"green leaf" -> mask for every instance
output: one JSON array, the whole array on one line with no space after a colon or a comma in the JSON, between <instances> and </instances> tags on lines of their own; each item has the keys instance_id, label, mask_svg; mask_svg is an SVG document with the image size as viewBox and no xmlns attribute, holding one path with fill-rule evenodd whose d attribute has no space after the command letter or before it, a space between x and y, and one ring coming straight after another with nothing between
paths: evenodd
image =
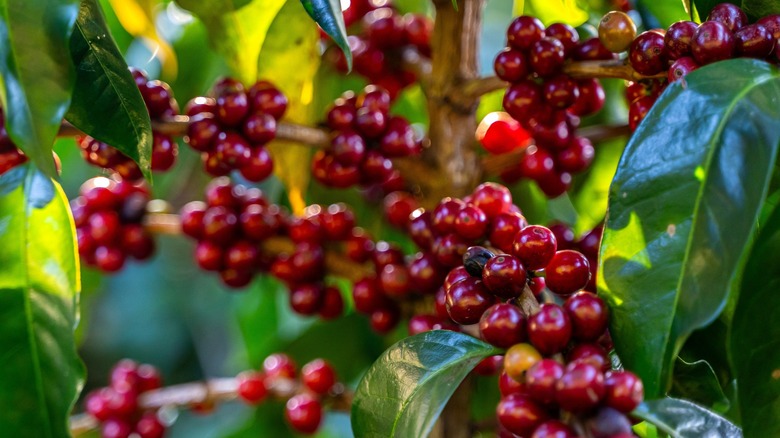
<instances>
[{"instance_id":1,"label":"green leaf","mask_svg":"<svg viewBox=\"0 0 780 438\"><path fill-rule=\"evenodd\" d=\"M654 425L667 434L672 438L690 438L713 437L734 438L743 436L741 430L735 425L724 418L700 406L685 400L672 398L661 398L663 399L645 401L632 412L632 416L642 419Z\"/></svg>"},{"instance_id":2,"label":"green leaf","mask_svg":"<svg viewBox=\"0 0 780 438\"><path fill-rule=\"evenodd\" d=\"M20 438L46 438L69 437L68 417L83 380L83 367L76 353L73 333L78 316L79 269L75 243L75 232L66 198L60 187L30 163L11 170L0 178L0 260L0 337L0 365L2 369L0 403L4 408L0 418L0 428L5 436Z\"/></svg>"},{"instance_id":3,"label":"green leaf","mask_svg":"<svg viewBox=\"0 0 780 438\"><path fill-rule=\"evenodd\" d=\"M57 177L52 154L52 147L62 119L69 105L74 76L68 45L78 11L78 0L1 0L0 5L0 71L4 85L4 108L7 130L13 142L29 156L43 172L52 177Z\"/></svg>"},{"instance_id":4,"label":"green leaf","mask_svg":"<svg viewBox=\"0 0 780 438\"><path fill-rule=\"evenodd\" d=\"M690 363L678 358L675 365L673 384L671 390L671 395L682 398L689 399L706 406L710 406L713 410L724 414L729 408L730 402L723 390L712 366L704 360L700 360Z\"/></svg>"},{"instance_id":5,"label":"green leaf","mask_svg":"<svg viewBox=\"0 0 780 438\"><path fill-rule=\"evenodd\" d=\"M777 290L780 285L780 266L776 263L777 253L780 248L780 209L776 209L763 226L745 269L733 320L730 338L730 357L737 380L738 402L745 435L749 437L780 436L780 423L777 416L780 411L780 326L777 322L780 312L780 295Z\"/></svg>"},{"instance_id":6,"label":"green leaf","mask_svg":"<svg viewBox=\"0 0 780 438\"><path fill-rule=\"evenodd\" d=\"M778 70L763 62L739 59L709 65L687 76L685 81L671 84L656 103L627 146L610 189L609 209L601 251L598 284L600 294L608 300L612 310L611 329L617 350L626 367L642 376L649 399L664 395L670 383L672 365L683 342L693 330L706 326L716 318L727 303L731 279L739 270L765 196L780 141L780 108L775 103L780 96Z\"/></svg>"},{"instance_id":7,"label":"green leaf","mask_svg":"<svg viewBox=\"0 0 780 438\"><path fill-rule=\"evenodd\" d=\"M355 435L363 437L420 437L427 436L445 405L463 379L483 358L501 353L501 351L471 336L451 331L432 331L404 339L390 347L371 367L360 382L356 391L352 409L352 424Z\"/></svg>"},{"instance_id":8,"label":"green leaf","mask_svg":"<svg viewBox=\"0 0 780 438\"><path fill-rule=\"evenodd\" d=\"M626 138L618 138L596 145L596 155L585 180L576 190L573 195L573 203L577 213L577 219L575 225L575 234L579 236L589 231L602 222L607 208L608 196L610 184L615 174L620 157L626 142Z\"/></svg>"},{"instance_id":9,"label":"green leaf","mask_svg":"<svg viewBox=\"0 0 780 438\"><path fill-rule=\"evenodd\" d=\"M286 0L253 0L239 9L231 0L176 0L177 4L183 8L189 10L203 22L207 29L210 43L214 50L223 57L233 73L243 82L248 84L253 83L258 79L258 59L260 51L271 23L284 4Z\"/></svg>"},{"instance_id":10,"label":"green leaf","mask_svg":"<svg viewBox=\"0 0 780 438\"><path fill-rule=\"evenodd\" d=\"M515 15L529 15L539 18L546 26L555 22L562 22L576 27L586 22L588 18L588 12L581 8L577 0L515 0L513 10Z\"/></svg>"},{"instance_id":11,"label":"green leaf","mask_svg":"<svg viewBox=\"0 0 780 438\"><path fill-rule=\"evenodd\" d=\"M341 9L341 2L338 0L300 0L306 11L311 17L334 41L341 49L346 58L348 69L351 70L352 64L352 56L347 39L347 35L343 15ZM452 0L455 7L457 9L456 0Z\"/></svg>"},{"instance_id":12,"label":"green leaf","mask_svg":"<svg viewBox=\"0 0 780 438\"><path fill-rule=\"evenodd\" d=\"M742 0L740 7L744 10L751 22L765 16L780 13L780 0Z\"/></svg>"},{"instance_id":13,"label":"green leaf","mask_svg":"<svg viewBox=\"0 0 780 438\"><path fill-rule=\"evenodd\" d=\"M686 11L684 3L679 0L638 0L636 6L638 9L643 10L650 14L664 29L673 23L682 20L689 20L690 16Z\"/></svg>"},{"instance_id":14,"label":"green leaf","mask_svg":"<svg viewBox=\"0 0 780 438\"><path fill-rule=\"evenodd\" d=\"M124 59L111 35L100 7L96 0L82 0L76 25L70 41L71 57L76 68L76 81L70 108L66 117L72 124L89 135L116 148L139 164L142 171L149 177L152 143L151 125L145 104Z\"/></svg>"}]
</instances>

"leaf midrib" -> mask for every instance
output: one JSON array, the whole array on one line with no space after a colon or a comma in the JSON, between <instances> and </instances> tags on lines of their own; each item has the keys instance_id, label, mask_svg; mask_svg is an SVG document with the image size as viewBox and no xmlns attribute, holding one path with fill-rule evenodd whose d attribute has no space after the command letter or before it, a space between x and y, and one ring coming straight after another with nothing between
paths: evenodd
<instances>
[{"instance_id":1,"label":"leaf midrib","mask_svg":"<svg viewBox=\"0 0 780 438\"><path fill-rule=\"evenodd\" d=\"M438 369L437 372L418 382L418 383L407 398L402 403L399 412L396 416L389 436L394 438L398 424L406 409L411 402L415 397L415 396L426 383L440 373L440 372L448 370L458 365L461 365L465 360L482 356L482 354L468 353L458 361L454 361ZM495 350L494 348L489 351Z\"/></svg>"},{"instance_id":2,"label":"leaf midrib","mask_svg":"<svg viewBox=\"0 0 780 438\"><path fill-rule=\"evenodd\" d=\"M32 185L32 180L35 176L35 171L32 165L28 164L25 177L23 190L24 202L23 206L24 212L24 217L22 255L24 266L25 283L23 288L23 292L25 312L25 317L27 324L29 345L33 362L32 366L39 406L45 421L43 427L47 437L52 437L51 422L51 417L45 395L43 380L40 368L40 358L38 350L38 346L32 328L34 325L34 318L32 312L32 305L30 301L30 294L32 287L32 282L30 276L30 263L28 250L29 232L29 221L27 220L31 214L32 204L27 201Z\"/></svg>"},{"instance_id":3,"label":"leaf midrib","mask_svg":"<svg viewBox=\"0 0 780 438\"><path fill-rule=\"evenodd\" d=\"M705 167L704 178L698 189L692 216L691 229L688 234L685 252L681 265L680 275L675 288L674 308L673 317L669 319L668 330L664 330L664 358L670 348L669 341L672 334L672 329L678 313L678 306L681 293L680 292L684 278L687 264L692 250L695 232L697 228L699 213L702 204L701 200L710 179L712 162L716 152L715 144L717 139L719 139L730 117L738 103L743 97L754 89L763 84L777 78L777 76L769 75L769 77L756 81L752 81L732 99L720 120L714 134L707 143L708 152L705 162ZM663 369L659 369L659 386L666 390L667 382L662 382L660 378L663 373Z\"/></svg>"},{"instance_id":4,"label":"leaf midrib","mask_svg":"<svg viewBox=\"0 0 780 438\"><path fill-rule=\"evenodd\" d=\"M119 98L120 103L124 113L126 114L131 122L130 124L132 128L137 140L143 138L142 133L132 121L131 113L127 104L126 100L115 84L112 75L108 74L111 69L107 69L100 56L97 56L96 52L93 48L93 44L87 36L77 18L75 25L80 32L86 43L90 53L94 56L104 73L104 75L107 79L111 87ZM136 151L139 162L141 161L141 156L140 151ZM112 40L113 43L113 37L109 35ZM98 9L98 13L102 12ZM138 144L136 144L136 148L138 148Z\"/></svg>"}]
</instances>

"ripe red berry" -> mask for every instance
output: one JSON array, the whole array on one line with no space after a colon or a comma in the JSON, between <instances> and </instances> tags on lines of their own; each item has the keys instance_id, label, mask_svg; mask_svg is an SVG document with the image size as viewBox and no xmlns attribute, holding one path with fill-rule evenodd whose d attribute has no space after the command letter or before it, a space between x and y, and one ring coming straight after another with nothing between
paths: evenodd
<instances>
[{"instance_id":1,"label":"ripe red berry","mask_svg":"<svg viewBox=\"0 0 780 438\"><path fill-rule=\"evenodd\" d=\"M579 36L576 30L570 25L563 23L552 23L545 29L544 34L547 37L555 38L563 44L567 56L573 51L579 41Z\"/></svg>"},{"instance_id":2,"label":"ripe red berry","mask_svg":"<svg viewBox=\"0 0 780 438\"><path fill-rule=\"evenodd\" d=\"M569 427L565 424L557 420L551 420L541 424L540 426L536 428L530 438L576 438L577 434Z\"/></svg>"},{"instance_id":3,"label":"ripe red berry","mask_svg":"<svg viewBox=\"0 0 780 438\"><path fill-rule=\"evenodd\" d=\"M568 295L584 288L590 279L590 267L587 258L579 252L571 250L557 251L545 269L545 276L546 286L553 292L560 295Z\"/></svg>"},{"instance_id":4,"label":"ripe red berry","mask_svg":"<svg viewBox=\"0 0 780 438\"><path fill-rule=\"evenodd\" d=\"M734 33L735 41L735 51L738 56L750 57L762 59L768 57L774 49L776 44L776 39L770 31L765 27L759 24L751 24L743 27Z\"/></svg>"},{"instance_id":5,"label":"ripe red berry","mask_svg":"<svg viewBox=\"0 0 780 438\"><path fill-rule=\"evenodd\" d=\"M466 205L460 200L447 197L441 200L437 206L433 211L432 216L432 222L434 229L439 235L443 235L455 232L455 223L458 212Z\"/></svg>"},{"instance_id":6,"label":"ripe red berry","mask_svg":"<svg viewBox=\"0 0 780 438\"><path fill-rule=\"evenodd\" d=\"M135 429L136 434L141 438L161 438L165 435L166 427L160 420L156 412L148 412L143 414L141 418L136 422Z\"/></svg>"},{"instance_id":7,"label":"ripe red berry","mask_svg":"<svg viewBox=\"0 0 780 438\"><path fill-rule=\"evenodd\" d=\"M295 363L288 355L281 353L275 353L266 358L263 363L263 370L265 373L267 379L283 378L292 379L296 377L296 369L297 367Z\"/></svg>"},{"instance_id":8,"label":"ripe red berry","mask_svg":"<svg viewBox=\"0 0 780 438\"><path fill-rule=\"evenodd\" d=\"M563 65L565 58L565 49L563 45L558 39L546 37L532 44L529 61L532 69L538 76L547 77L552 76L559 72Z\"/></svg>"},{"instance_id":9,"label":"ripe red berry","mask_svg":"<svg viewBox=\"0 0 780 438\"><path fill-rule=\"evenodd\" d=\"M678 21L670 26L664 36L664 47L666 56L670 60L676 60L682 57L691 55L691 42L698 26L699 25L691 21Z\"/></svg>"},{"instance_id":10,"label":"ripe red berry","mask_svg":"<svg viewBox=\"0 0 780 438\"><path fill-rule=\"evenodd\" d=\"M507 348L526 340L526 318L522 311L515 305L504 303L492 305L483 315L480 320L480 334L485 341L500 348Z\"/></svg>"},{"instance_id":11,"label":"ripe red berry","mask_svg":"<svg viewBox=\"0 0 780 438\"><path fill-rule=\"evenodd\" d=\"M486 182L479 185L472 194L471 203L485 214L491 220L500 214L509 212L512 207L512 195L508 188L502 185L490 182Z\"/></svg>"},{"instance_id":12,"label":"ripe red berry","mask_svg":"<svg viewBox=\"0 0 780 438\"><path fill-rule=\"evenodd\" d=\"M506 371L502 371L499 376L498 383L499 381L499 390L502 396L506 396L512 394L525 394L525 384L514 379L507 374Z\"/></svg>"},{"instance_id":13,"label":"ripe red berry","mask_svg":"<svg viewBox=\"0 0 780 438\"><path fill-rule=\"evenodd\" d=\"M528 50L536 42L540 40L544 37L544 26L540 20L534 17L528 16L521 16L514 19L509 26L507 32L507 40L509 45L520 50Z\"/></svg>"},{"instance_id":14,"label":"ripe red berry","mask_svg":"<svg viewBox=\"0 0 780 438\"><path fill-rule=\"evenodd\" d=\"M607 328L608 318L608 309L602 299L589 292L581 291L569 297L564 305L564 307L571 321L573 328L573 335L575 339L586 342L593 342L603 335Z\"/></svg>"},{"instance_id":15,"label":"ripe red berry","mask_svg":"<svg viewBox=\"0 0 780 438\"><path fill-rule=\"evenodd\" d=\"M557 242L555 237L551 230L545 227L537 225L529 225L521 230L514 238L513 247L513 253L522 263L529 270L538 270L543 268L548 265L556 253L557 246Z\"/></svg>"},{"instance_id":16,"label":"ripe red berry","mask_svg":"<svg viewBox=\"0 0 780 438\"><path fill-rule=\"evenodd\" d=\"M571 338L572 332L572 326L567 314L560 306L550 303L541 304L539 311L535 314L529 317L527 330L529 340L533 346L537 348L542 354L549 355L557 353L563 350L566 346Z\"/></svg>"},{"instance_id":17,"label":"ripe red berry","mask_svg":"<svg viewBox=\"0 0 780 438\"><path fill-rule=\"evenodd\" d=\"M735 32L747 25L748 21L746 14L736 5L729 3L721 3L714 6L711 10L707 18L707 21L712 21L719 22L725 25L730 31Z\"/></svg>"},{"instance_id":18,"label":"ripe red berry","mask_svg":"<svg viewBox=\"0 0 780 438\"><path fill-rule=\"evenodd\" d=\"M538 110L542 102L542 93L538 85L531 81L526 80L514 83L507 89L503 99L503 108L516 120L522 121Z\"/></svg>"},{"instance_id":19,"label":"ripe red berry","mask_svg":"<svg viewBox=\"0 0 780 438\"><path fill-rule=\"evenodd\" d=\"M655 102L656 98L652 96L646 96L638 99L629 105L629 126L632 132L636 130L641 122L650 110Z\"/></svg>"},{"instance_id":20,"label":"ripe red berry","mask_svg":"<svg viewBox=\"0 0 780 438\"><path fill-rule=\"evenodd\" d=\"M531 139L530 134L522 127L520 123L505 112L492 112L485 116L477 127L476 137L486 151L492 154L503 154L527 146Z\"/></svg>"},{"instance_id":21,"label":"ripe red berry","mask_svg":"<svg viewBox=\"0 0 780 438\"><path fill-rule=\"evenodd\" d=\"M517 394L512 394L502 398L497 407L497 414L499 423L508 430L513 433L519 435L524 436L530 433L543 422L549 419L549 414L547 414L543 408L525 396Z\"/></svg>"},{"instance_id":22,"label":"ripe red berry","mask_svg":"<svg viewBox=\"0 0 780 438\"><path fill-rule=\"evenodd\" d=\"M556 400L561 408L576 413L583 412L593 408L598 405L605 395L604 374L595 366L585 362L574 362L567 366L563 375L557 382L556 387Z\"/></svg>"},{"instance_id":23,"label":"ripe red berry","mask_svg":"<svg viewBox=\"0 0 780 438\"><path fill-rule=\"evenodd\" d=\"M646 75L654 75L660 73L665 69L666 61L664 55L664 36L655 31L646 31L636 37L631 46L629 54L629 59L632 67L641 74Z\"/></svg>"},{"instance_id":24,"label":"ripe red berry","mask_svg":"<svg viewBox=\"0 0 780 438\"><path fill-rule=\"evenodd\" d=\"M370 316L370 322L372 329L381 334L387 333L397 326L400 318L400 311L395 303L389 303L382 307L372 312Z\"/></svg>"},{"instance_id":25,"label":"ripe red berry","mask_svg":"<svg viewBox=\"0 0 780 438\"><path fill-rule=\"evenodd\" d=\"M522 51L506 47L503 51L499 52L494 61L494 69L498 77L503 80L510 82L516 82L527 78L529 68L528 61Z\"/></svg>"},{"instance_id":26,"label":"ripe red berry","mask_svg":"<svg viewBox=\"0 0 780 438\"><path fill-rule=\"evenodd\" d=\"M126 420L117 418L109 418L101 424L101 438L128 438L133 431L132 427Z\"/></svg>"},{"instance_id":27,"label":"ripe red berry","mask_svg":"<svg viewBox=\"0 0 780 438\"><path fill-rule=\"evenodd\" d=\"M555 401L556 389L556 382L563 376L564 368L560 363L552 359L542 359L526 371L525 384L525 390L527 395L534 400L545 405L549 405Z\"/></svg>"},{"instance_id":28,"label":"ripe red berry","mask_svg":"<svg viewBox=\"0 0 780 438\"><path fill-rule=\"evenodd\" d=\"M691 72L697 69L699 66L693 58L689 57L681 57L674 62L669 68L668 72L667 77L668 82L671 83L681 79Z\"/></svg>"},{"instance_id":29,"label":"ripe red berry","mask_svg":"<svg viewBox=\"0 0 780 438\"><path fill-rule=\"evenodd\" d=\"M322 359L316 359L302 366L301 375L301 380L306 387L317 394L326 394L336 382L336 375L331 365Z\"/></svg>"},{"instance_id":30,"label":"ripe red berry","mask_svg":"<svg viewBox=\"0 0 780 438\"><path fill-rule=\"evenodd\" d=\"M312 434L317 431L322 420L322 407L319 401L309 394L303 393L294 396L288 400L285 406L285 417L290 426L298 432L305 434Z\"/></svg>"},{"instance_id":31,"label":"ripe red berry","mask_svg":"<svg viewBox=\"0 0 780 438\"><path fill-rule=\"evenodd\" d=\"M526 285L527 275L524 267L520 260L513 256L506 254L502 254L489 259L482 270L481 275L483 281L486 288L498 297L506 299L520 296Z\"/></svg>"},{"instance_id":32,"label":"ripe red berry","mask_svg":"<svg viewBox=\"0 0 780 438\"><path fill-rule=\"evenodd\" d=\"M728 59L732 57L735 49L735 41L731 30L723 23L716 21L706 21L700 25L694 34L691 44L692 53L694 58L698 64L704 65L718 61Z\"/></svg>"},{"instance_id":33,"label":"ripe red berry","mask_svg":"<svg viewBox=\"0 0 780 438\"><path fill-rule=\"evenodd\" d=\"M246 402L250 404L258 404L266 398L268 390L267 390L265 382L265 377L262 373L254 371L246 371L241 373L236 377L238 385L237 392L239 397Z\"/></svg>"},{"instance_id":34,"label":"ripe red berry","mask_svg":"<svg viewBox=\"0 0 780 438\"><path fill-rule=\"evenodd\" d=\"M456 233L463 238L471 241L478 240L486 234L489 222L487 215L480 209L472 205L466 205L458 211L454 224L454 228Z\"/></svg>"},{"instance_id":35,"label":"ripe red berry","mask_svg":"<svg viewBox=\"0 0 780 438\"><path fill-rule=\"evenodd\" d=\"M512 252L515 235L522 229L528 225L526 219L519 213L501 213L492 219L489 234L489 239L492 245L501 250L508 253Z\"/></svg>"},{"instance_id":36,"label":"ripe red berry","mask_svg":"<svg viewBox=\"0 0 780 438\"><path fill-rule=\"evenodd\" d=\"M635 409L642 401L644 394L643 383L636 375L628 371L611 371L606 374L605 385L606 389L605 404L624 413L629 413Z\"/></svg>"},{"instance_id":37,"label":"ripe red berry","mask_svg":"<svg viewBox=\"0 0 780 438\"><path fill-rule=\"evenodd\" d=\"M447 290L446 300L447 310L451 319L457 323L463 325L468 325L477 323L482 315L493 303L493 298L484 286L482 282L471 277L454 284Z\"/></svg>"}]
</instances>

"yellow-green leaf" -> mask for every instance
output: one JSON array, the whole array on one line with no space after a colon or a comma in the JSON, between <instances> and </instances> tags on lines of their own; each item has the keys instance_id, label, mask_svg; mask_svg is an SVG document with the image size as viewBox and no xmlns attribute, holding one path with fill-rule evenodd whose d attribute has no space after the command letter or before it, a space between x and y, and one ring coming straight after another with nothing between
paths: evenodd
<instances>
[{"instance_id":1,"label":"yellow-green leaf","mask_svg":"<svg viewBox=\"0 0 780 438\"><path fill-rule=\"evenodd\" d=\"M574 26L578 26L586 22L588 18L587 10L580 6L580 2L576 0L514 0L514 15L529 15L537 17L546 25L556 22L562 22Z\"/></svg>"},{"instance_id":2,"label":"yellow-green leaf","mask_svg":"<svg viewBox=\"0 0 780 438\"><path fill-rule=\"evenodd\" d=\"M137 38L142 38L150 48L151 52L157 56L162 66L163 77L167 79L174 79L178 72L178 63L175 53L169 43L159 35L156 29L154 11L161 2L157 0L109 0L115 15L127 32Z\"/></svg>"},{"instance_id":3,"label":"yellow-green leaf","mask_svg":"<svg viewBox=\"0 0 780 438\"><path fill-rule=\"evenodd\" d=\"M309 18L299 0L287 0L273 21L263 44L258 63L258 76L275 84L289 98L289 106L284 120L292 122L311 125L315 120L313 109L314 78L320 63L319 34L317 27ZM292 209L299 214L305 206L304 196L310 179L310 147L286 141L274 141L270 146L275 163L275 173L286 186Z\"/></svg>"}]
</instances>

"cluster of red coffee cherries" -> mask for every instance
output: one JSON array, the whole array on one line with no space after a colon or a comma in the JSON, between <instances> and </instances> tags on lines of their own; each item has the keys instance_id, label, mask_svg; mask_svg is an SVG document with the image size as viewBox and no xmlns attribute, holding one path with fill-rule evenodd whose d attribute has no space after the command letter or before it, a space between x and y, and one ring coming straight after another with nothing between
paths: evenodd
<instances>
[{"instance_id":1,"label":"cluster of red coffee cherries","mask_svg":"<svg viewBox=\"0 0 780 438\"><path fill-rule=\"evenodd\" d=\"M75 222L79 255L84 263L106 272L116 272L123 267L128 257L140 260L148 259L154 254L155 246L153 238L143 226L143 222L149 197L148 189L142 184L133 184L127 181L116 181L103 177L96 177L85 182L80 189L80 196L71 201L70 205Z\"/></svg>"},{"instance_id":2,"label":"cluster of red coffee cherries","mask_svg":"<svg viewBox=\"0 0 780 438\"><path fill-rule=\"evenodd\" d=\"M100 422L101 438L127 438L134 434L140 438L162 438L165 434L166 426L158 416L156 410L143 409L138 402L139 396L146 392L160 388L162 384L161 376L156 368L147 364L139 364L129 359L125 359L116 364L111 372L109 386L95 390L87 395L84 402L86 412Z\"/></svg>"},{"instance_id":3,"label":"cluster of red coffee cherries","mask_svg":"<svg viewBox=\"0 0 780 438\"><path fill-rule=\"evenodd\" d=\"M410 156L419 152L421 148L421 143L409 122L403 117L389 115L391 97L386 89L369 84L359 95L348 91L335 101L327 115L327 124L334 131L329 149L316 152L312 162L312 173L316 180L329 187L345 188L360 184L367 188L380 186L385 194L403 188L403 183L390 158Z\"/></svg>"},{"instance_id":4,"label":"cluster of red coffee cherries","mask_svg":"<svg viewBox=\"0 0 780 438\"><path fill-rule=\"evenodd\" d=\"M290 303L293 310L304 315L318 314L325 319L335 318L343 312L343 301L338 288L324 285L325 269L325 244L347 239L355 223L354 214L342 204L331 205L326 208L316 205L308 207L303 216L293 217L278 206L269 203L260 189L231 184L229 178L221 177L212 181L206 188L206 202L194 201L185 205L180 212L183 233L198 240L195 252L196 263L204 270L219 272L221 280L229 287L238 288L247 286L256 274L267 271L290 286ZM276 236L287 236L293 243L292 251L272 254L263 245Z\"/></svg>"},{"instance_id":5,"label":"cluster of red coffee cherries","mask_svg":"<svg viewBox=\"0 0 780 438\"><path fill-rule=\"evenodd\" d=\"M125 180L137 181L143 178L140 168L134 161L112 146L97 140L89 136L83 136L76 139L86 162L99 167L113 170ZM163 121L171 118L178 114L179 107L168 84L159 80L149 80L148 76L141 70L131 68L131 72L140 91L152 121ZM174 165L178 151L177 142L169 135L153 131L153 139L151 165L152 171L167 171Z\"/></svg>"},{"instance_id":6,"label":"cluster of red coffee cherries","mask_svg":"<svg viewBox=\"0 0 780 438\"><path fill-rule=\"evenodd\" d=\"M529 147L519 165L503 174L504 180L511 181L526 178L536 181L542 191L550 197L555 197L565 192L571 184L571 174L585 170L593 160L594 148L587 139L575 135L582 116L593 114L603 107L605 96L604 91L598 79L574 79L563 71L567 59L580 60L598 60L613 59L615 55L605 49L597 37L580 42L578 34L571 26L561 23L555 23L545 28L539 19L528 16L521 16L512 21L507 31L508 47L498 54L494 63L495 72L499 78L510 83L503 100L503 108L527 130L534 139L534 146Z\"/></svg>"},{"instance_id":7,"label":"cluster of red coffee cherries","mask_svg":"<svg viewBox=\"0 0 780 438\"><path fill-rule=\"evenodd\" d=\"M360 35L348 36L348 42L352 52L355 72L367 78L369 82L384 87L394 99L400 91L417 80L415 73L403 67L404 50L414 49L418 56L430 58L430 39L434 23L426 16L411 13L402 15L387 5L378 8L370 2L358 2L353 3L344 13L346 25L352 24L346 20L347 16L354 22L360 19ZM346 59L340 50L334 47L330 51L338 69L343 72L347 72Z\"/></svg>"},{"instance_id":8,"label":"cluster of red coffee cherries","mask_svg":"<svg viewBox=\"0 0 780 438\"><path fill-rule=\"evenodd\" d=\"M629 123L633 131L637 127L667 84L679 80L699 67L719 61L740 57L757 58L776 63L780 60L776 46L780 40L780 15L768 15L749 25L747 15L737 6L730 3L722 3L713 7L706 20L700 24L690 21L680 21L673 24L667 29L655 29L644 32L636 36L636 27L629 16L620 12L610 12L602 18L599 29L600 40L615 53L628 51L628 59L634 70L643 75L652 76L666 75L666 81L649 80L629 85L627 96L629 103Z\"/></svg>"},{"instance_id":9,"label":"cluster of red coffee cherries","mask_svg":"<svg viewBox=\"0 0 780 438\"><path fill-rule=\"evenodd\" d=\"M344 385L338 382L335 371L329 363L322 359L315 359L302 366L299 376L295 362L287 354L277 353L269 356L263 361L262 370L241 372L237 377L237 392L240 399L251 405L257 405L274 395L279 396L283 394L286 399L284 416L287 423L297 432L305 434L314 434L319 428L323 418L323 400L340 396L344 391Z\"/></svg>"},{"instance_id":10,"label":"cluster of red coffee cherries","mask_svg":"<svg viewBox=\"0 0 780 438\"><path fill-rule=\"evenodd\" d=\"M184 112L191 118L184 141L195 150L200 151L205 171L214 176L224 176L237 169L246 180L257 182L266 179L273 172L273 160L265 145L276 137L277 121L286 113L288 101L284 94L267 81L258 81L247 90L239 81L231 78L223 78L215 83L211 91L212 97L197 97L188 102Z\"/></svg>"}]
</instances>

